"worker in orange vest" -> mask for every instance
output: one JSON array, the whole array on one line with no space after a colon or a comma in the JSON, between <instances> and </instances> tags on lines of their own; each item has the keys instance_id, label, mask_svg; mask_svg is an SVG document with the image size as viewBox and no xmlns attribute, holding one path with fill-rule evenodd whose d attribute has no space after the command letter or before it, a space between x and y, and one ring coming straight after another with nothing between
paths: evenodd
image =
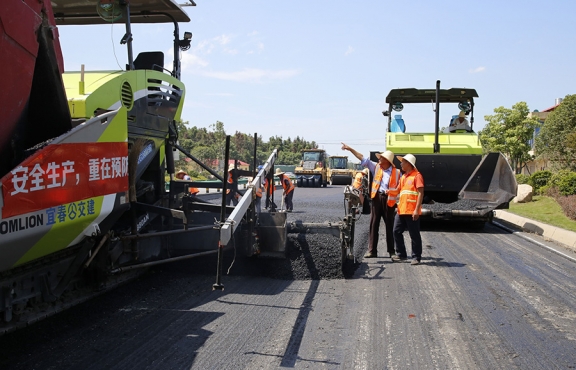
<instances>
[{"instance_id":1,"label":"worker in orange vest","mask_svg":"<svg viewBox=\"0 0 576 370\"><path fill-rule=\"evenodd\" d=\"M228 171L227 181L228 183L226 193L226 205L230 205L231 202L234 207L238 204L239 193L238 195L237 179L235 179L234 172L233 174L234 168L230 168Z\"/></svg>"},{"instance_id":2,"label":"worker in orange vest","mask_svg":"<svg viewBox=\"0 0 576 370\"><path fill-rule=\"evenodd\" d=\"M255 189L255 194L254 203L257 216L259 218L261 211L261 202L265 188L266 182L266 178L262 179L261 180L261 181ZM259 172L262 170L263 166L258 166L257 170Z\"/></svg>"},{"instance_id":3,"label":"worker in orange vest","mask_svg":"<svg viewBox=\"0 0 576 370\"><path fill-rule=\"evenodd\" d=\"M357 190L358 190L360 200L360 204L361 208L364 202L365 194L364 194L366 190L367 193L366 185L365 185L369 180L369 173L370 173L368 168L364 168L363 170L356 173L354 181L352 187Z\"/></svg>"},{"instance_id":4,"label":"worker in orange vest","mask_svg":"<svg viewBox=\"0 0 576 370\"><path fill-rule=\"evenodd\" d=\"M364 257L367 258L373 258L377 257L377 249L379 236L380 218L384 219L386 234L386 240L387 250L391 258L396 255L394 245L393 229L397 195L398 183L400 176L400 171L396 169L393 162L394 158L394 153L388 151L376 153L378 159L378 163L372 161L344 143L342 143L342 149L349 151L361 161L362 166L367 167L372 174L373 178L370 190L370 197L372 201L368 250Z\"/></svg>"},{"instance_id":5,"label":"worker in orange vest","mask_svg":"<svg viewBox=\"0 0 576 370\"><path fill-rule=\"evenodd\" d=\"M277 167L275 175L279 177L283 190L284 203L285 203L287 213L293 211L293 196L295 187L289 177Z\"/></svg>"},{"instance_id":6,"label":"worker in orange vest","mask_svg":"<svg viewBox=\"0 0 576 370\"><path fill-rule=\"evenodd\" d=\"M190 181L192 180L190 176L183 170L181 170L176 173L175 177L180 180L186 181ZM193 187L189 187L188 189L190 194L193 196L195 196L200 192L198 188Z\"/></svg>"},{"instance_id":7,"label":"worker in orange vest","mask_svg":"<svg viewBox=\"0 0 576 370\"><path fill-rule=\"evenodd\" d=\"M422 205L424 194L424 181L422 176L416 167L416 159L414 155L407 153L404 157L396 156L401 163L401 167L404 174L401 178L399 186L399 199L397 213L395 217L393 232L396 245L397 254L392 258L396 260L407 259L406 247L404 241L403 232L408 229L411 240L412 255L412 265L417 265L421 263L422 247L422 241L420 233L420 218Z\"/></svg>"}]
</instances>

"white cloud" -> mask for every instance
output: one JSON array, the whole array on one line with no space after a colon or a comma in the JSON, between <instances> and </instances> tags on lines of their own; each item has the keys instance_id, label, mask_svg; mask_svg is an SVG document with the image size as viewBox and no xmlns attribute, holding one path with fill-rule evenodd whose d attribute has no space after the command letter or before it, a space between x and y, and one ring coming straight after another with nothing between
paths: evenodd
<instances>
[{"instance_id":1,"label":"white cloud","mask_svg":"<svg viewBox=\"0 0 576 370\"><path fill-rule=\"evenodd\" d=\"M483 72L485 71L485 67L482 66L472 69L469 70L469 73L478 73Z\"/></svg>"},{"instance_id":2,"label":"white cloud","mask_svg":"<svg viewBox=\"0 0 576 370\"><path fill-rule=\"evenodd\" d=\"M230 42L233 37L232 35L221 35L211 39L213 40L221 45L226 45Z\"/></svg>"},{"instance_id":3,"label":"white cloud","mask_svg":"<svg viewBox=\"0 0 576 370\"><path fill-rule=\"evenodd\" d=\"M280 70L276 71L253 68L246 68L240 71L230 72L208 71L198 71L198 74L208 77L225 80L240 82L248 82L257 83L290 78L299 74L301 72L297 70Z\"/></svg>"},{"instance_id":4,"label":"white cloud","mask_svg":"<svg viewBox=\"0 0 576 370\"><path fill-rule=\"evenodd\" d=\"M205 67L209 64L206 60L195 54L184 52L180 54L181 58L181 67L183 70L186 69L200 67Z\"/></svg>"},{"instance_id":5,"label":"white cloud","mask_svg":"<svg viewBox=\"0 0 576 370\"><path fill-rule=\"evenodd\" d=\"M215 47L213 42L211 41L213 40L203 40L194 45L193 43L193 52L208 54L210 54L214 48Z\"/></svg>"},{"instance_id":6,"label":"white cloud","mask_svg":"<svg viewBox=\"0 0 576 370\"><path fill-rule=\"evenodd\" d=\"M347 56L351 54L356 50L350 46L348 46L348 49L346 51L344 55Z\"/></svg>"}]
</instances>

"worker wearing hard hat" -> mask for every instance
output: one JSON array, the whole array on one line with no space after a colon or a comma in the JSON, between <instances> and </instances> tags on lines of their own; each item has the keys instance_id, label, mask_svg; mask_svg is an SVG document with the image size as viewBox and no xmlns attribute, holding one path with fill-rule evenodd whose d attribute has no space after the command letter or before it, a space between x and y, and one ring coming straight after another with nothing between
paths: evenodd
<instances>
[{"instance_id":1,"label":"worker wearing hard hat","mask_svg":"<svg viewBox=\"0 0 576 370\"><path fill-rule=\"evenodd\" d=\"M394 222L393 232L397 254L393 256L393 260L398 260L407 259L406 247L404 241L403 232L408 229L411 240L412 255L412 265L417 265L421 263L422 247L422 241L420 233L420 218L422 205L424 194L424 181L422 176L416 167L416 159L414 155L407 153L404 157L396 156L401 163L401 167L404 174L400 179L399 190L399 199L397 211Z\"/></svg>"},{"instance_id":2,"label":"worker wearing hard hat","mask_svg":"<svg viewBox=\"0 0 576 370\"><path fill-rule=\"evenodd\" d=\"M283 188L283 198L286 209L286 212L293 212L293 197L295 186L287 175L279 168L277 168L275 174L275 175L279 177L281 184Z\"/></svg>"},{"instance_id":3,"label":"worker wearing hard hat","mask_svg":"<svg viewBox=\"0 0 576 370\"><path fill-rule=\"evenodd\" d=\"M369 174L370 172L368 168L364 168L362 171L358 171L355 176L354 183L353 181L352 187L358 191L360 200L360 207L364 204L365 192L367 193L368 188Z\"/></svg>"},{"instance_id":4,"label":"worker wearing hard hat","mask_svg":"<svg viewBox=\"0 0 576 370\"><path fill-rule=\"evenodd\" d=\"M346 144L342 143L342 149L350 151L354 155L360 160L362 165L368 169L372 174L373 178L370 190L370 197L372 201L370 227L369 246L364 258L373 258L377 257L377 248L379 236L380 219L383 218L385 225L387 250L391 258L395 255L394 240L393 234L394 216L397 199L397 186L400 176L400 171L393 165L394 154L390 151L375 153L378 159L378 163L372 161Z\"/></svg>"},{"instance_id":5,"label":"worker wearing hard hat","mask_svg":"<svg viewBox=\"0 0 576 370\"><path fill-rule=\"evenodd\" d=\"M175 177L180 180L186 181L190 181L192 180L190 176L183 170L180 170L176 173ZM198 188L194 187L189 187L188 189L190 194L194 196L200 192L200 191Z\"/></svg>"},{"instance_id":6,"label":"worker wearing hard hat","mask_svg":"<svg viewBox=\"0 0 576 370\"><path fill-rule=\"evenodd\" d=\"M471 129L469 122L466 118L466 114L465 111L460 111L458 117L454 118L450 124L448 128L448 132L453 132L459 130L461 130L470 131Z\"/></svg>"}]
</instances>

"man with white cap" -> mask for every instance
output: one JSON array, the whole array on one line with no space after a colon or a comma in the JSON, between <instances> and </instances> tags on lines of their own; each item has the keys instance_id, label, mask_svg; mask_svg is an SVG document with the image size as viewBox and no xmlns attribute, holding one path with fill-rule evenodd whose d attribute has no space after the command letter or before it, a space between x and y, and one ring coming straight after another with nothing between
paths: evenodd
<instances>
[{"instance_id":1,"label":"man with white cap","mask_svg":"<svg viewBox=\"0 0 576 370\"><path fill-rule=\"evenodd\" d=\"M450 125L448 129L449 133L458 130L464 130L468 131L471 129L470 126L469 122L466 118L466 114L464 111L460 111L458 117L453 120Z\"/></svg>"},{"instance_id":2,"label":"man with white cap","mask_svg":"<svg viewBox=\"0 0 576 370\"><path fill-rule=\"evenodd\" d=\"M392 258L395 254L393 232L394 215L397 199L400 171L393 165L394 155L391 151L376 153L378 159L378 163L372 161L346 144L342 143L342 150L348 150L361 161L361 164L369 169L373 177L372 184L370 188L370 197L372 201L370 227L369 246L364 258L373 258L377 257L377 249L379 234L380 219L383 218L385 225L387 250Z\"/></svg>"},{"instance_id":3,"label":"man with white cap","mask_svg":"<svg viewBox=\"0 0 576 370\"><path fill-rule=\"evenodd\" d=\"M422 247L422 242L420 232L420 219L422 205L424 194L424 181L422 176L416 168L416 159L414 155L410 154L403 156L396 156L401 163L403 174L400 180L399 189L399 199L397 211L394 222L393 231L397 254L392 257L393 260L399 261L407 258L406 245L405 247L403 232L408 229L411 240L412 255L412 265L417 265L421 263Z\"/></svg>"}]
</instances>

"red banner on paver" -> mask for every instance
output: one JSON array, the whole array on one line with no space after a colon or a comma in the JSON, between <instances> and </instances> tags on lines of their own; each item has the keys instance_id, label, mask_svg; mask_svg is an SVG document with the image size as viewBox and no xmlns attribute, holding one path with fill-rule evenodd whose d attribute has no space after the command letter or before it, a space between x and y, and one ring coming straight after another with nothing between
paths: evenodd
<instances>
[{"instance_id":1,"label":"red banner on paver","mask_svg":"<svg viewBox=\"0 0 576 370\"><path fill-rule=\"evenodd\" d=\"M80 200L128 190L128 152L127 143L93 143L85 144L75 143L50 145L41 150L26 160L3 177L1 181L2 185L3 200L2 217L7 218Z\"/></svg>"}]
</instances>

